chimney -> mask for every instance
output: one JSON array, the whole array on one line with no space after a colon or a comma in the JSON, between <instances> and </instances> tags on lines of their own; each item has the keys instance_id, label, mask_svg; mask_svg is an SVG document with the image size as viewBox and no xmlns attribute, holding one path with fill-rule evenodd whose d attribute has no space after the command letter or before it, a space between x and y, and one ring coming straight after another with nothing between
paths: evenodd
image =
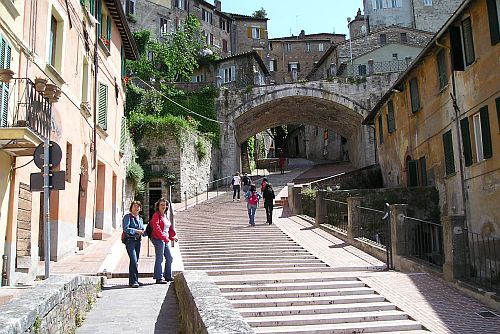
<instances>
[{"instance_id":1,"label":"chimney","mask_svg":"<svg viewBox=\"0 0 500 334\"><path fill-rule=\"evenodd\" d=\"M214 3L216 11L221 12L221 1L217 0L215 0Z\"/></svg>"},{"instance_id":2,"label":"chimney","mask_svg":"<svg viewBox=\"0 0 500 334\"><path fill-rule=\"evenodd\" d=\"M305 34L305 31L303 30L302 29L299 35L299 38L304 38Z\"/></svg>"}]
</instances>

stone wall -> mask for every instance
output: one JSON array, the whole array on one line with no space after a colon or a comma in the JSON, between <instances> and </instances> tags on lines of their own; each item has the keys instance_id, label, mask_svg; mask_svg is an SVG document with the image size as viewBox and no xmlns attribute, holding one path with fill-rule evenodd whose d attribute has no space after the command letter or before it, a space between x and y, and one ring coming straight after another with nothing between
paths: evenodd
<instances>
[{"instance_id":1,"label":"stone wall","mask_svg":"<svg viewBox=\"0 0 500 334\"><path fill-rule=\"evenodd\" d=\"M83 322L84 315L90 310L96 299L96 295L100 290L100 281L99 277L75 276L53 276L31 289L29 293L24 294L7 304L0 306L0 334L28 333L49 334L70 333Z\"/></svg>"},{"instance_id":2,"label":"stone wall","mask_svg":"<svg viewBox=\"0 0 500 334\"><path fill-rule=\"evenodd\" d=\"M185 333L214 334L249 334L254 333L253 329L233 307L229 300L222 295L220 290L210 277L204 271L185 271L178 274L175 278L176 286L175 290L177 295L181 317L181 325Z\"/></svg>"},{"instance_id":3,"label":"stone wall","mask_svg":"<svg viewBox=\"0 0 500 334\"><path fill-rule=\"evenodd\" d=\"M311 187L319 189L325 189L330 188L335 189L336 185L343 189L364 189L383 188L383 181L379 165L372 165L350 172L344 173L341 175L330 177L320 180L311 184Z\"/></svg>"}]
</instances>

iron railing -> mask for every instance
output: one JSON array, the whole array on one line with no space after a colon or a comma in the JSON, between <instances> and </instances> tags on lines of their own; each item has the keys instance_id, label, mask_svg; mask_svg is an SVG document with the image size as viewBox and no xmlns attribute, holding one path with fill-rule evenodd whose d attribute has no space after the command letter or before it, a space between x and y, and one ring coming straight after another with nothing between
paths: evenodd
<instances>
[{"instance_id":1,"label":"iron railing","mask_svg":"<svg viewBox=\"0 0 500 334\"><path fill-rule=\"evenodd\" d=\"M386 248L388 244L389 236L387 213L383 211L361 206L359 206L360 212L360 222L357 233L358 238L363 238L375 243L382 248Z\"/></svg>"},{"instance_id":2,"label":"iron railing","mask_svg":"<svg viewBox=\"0 0 500 334\"><path fill-rule=\"evenodd\" d=\"M17 84L17 89L22 90L21 96L15 108L15 112L10 119L8 117L1 125L5 127L26 127L30 129L43 139L48 138L50 130L51 104L43 95L43 94L35 90L35 84L29 79L19 78L14 81L12 89L15 89ZM15 96L12 91L9 96Z\"/></svg>"},{"instance_id":3,"label":"iron railing","mask_svg":"<svg viewBox=\"0 0 500 334\"><path fill-rule=\"evenodd\" d=\"M404 219L404 242L406 255L410 257L415 258L433 266L436 266L441 268L444 262L443 237L443 227L439 224L415 218L405 216Z\"/></svg>"},{"instance_id":4,"label":"iron railing","mask_svg":"<svg viewBox=\"0 0 500 334\"><path fill-rule=\"evenodd\" d=\"M465 239L464 254L466 261L465 279L483 287L489 288L500 292L500 239L491 237L485 237L480 234L468 231L469 232L464 233Z\"/></svg>"},{"instance_id":5,"label":"iron railing","mask_svg":"<svg viewBox=\"0 0 500 334\"><path fill-rule=\"evenodd\" d=\"M339 230L347 234L348 224L348 203L335 200L331 199L325 199L326 203L326 210L327 212L326 223Z\"/></svg>"}]
</instances>

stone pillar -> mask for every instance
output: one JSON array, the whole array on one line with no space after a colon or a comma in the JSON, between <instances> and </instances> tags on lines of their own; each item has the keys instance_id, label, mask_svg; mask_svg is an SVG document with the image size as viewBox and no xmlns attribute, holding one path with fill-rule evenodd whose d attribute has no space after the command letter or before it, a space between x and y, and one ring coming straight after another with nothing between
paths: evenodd
<instances>
[{"instance_id":1,"label":"stone pillar","mask_svg":"<svg viewBox=\"0 0 500 334\"><path fill-rule=\"evenodd\" d=\"M326 221L327 213L327 207L326 203L324 199L326 198L326 191L322 190L318 190L316 193L316 209L315 226L318 227L323 223Z\"/></svg>"},{"instance_id":2,"label":"stone pillar","mask_svg":"<svg viewBox=\"0 0 500 334\"><path fill-rule=\"evenodd\" d=\"M405 222L404 218L407 213L408 204L394 204L389 206L390 212L390 217L389 215L390 222L391 242L393 258L394 265L396 269L400 269L400 256L407 256L408 243L406 239L406 234L410 232L406 230L407 226L403 223Z\"/></svg>"},{"instance_id":3,"label":"stone pillar","mask_svg":"<svg viewBox=\"0 0 500 334\"><path fill-rule=\"evenodd\" d=\"M302 186L300 185L294 185L292 193L293 193L293 211L292 211L294 215L299 215L303 213L302 206L302 196L301 198Z\"/></svg>"},{"instance_id":4,"label":"stone pillar","mask_svg":"<svg viewBox=\"0 0 500 334\"><path fill-rule=\"evenodd\" d=\"M466 263L466 256L469 256L466 252L467 238L465 227L465 220L464 216L458 215L453 216L446 216L442 217L443 233L443 244L444 256L443 273L445 280L452 281L462 277L465 275Z\"/></svg>"},{"instance_id":5,"label":"stone pillar","mask_svg":"<svg viewBox=\"0 0 500 334\"><path fill-rule=\"evenodd\" d=\"M294 183L287 183L288 197L289 208L292 213L293 215L294 213L294 192L293 194Z\"/></svg>"},{"instance_id":6,"label":"stone pillar","mask_svg":"<svg viewBox=\"0 0 500 334\"><path fill-rule=\"evenodd\" d=\"M373 59L369 59L368 62L368 75L373 75L374 71L374 63Z\"/></svg>"},{"instance_id":7,"label":"stone pillar","mask_svg":"<svg viewBox=\"0 0 500 334\"><path fill-rule=\"evenodd\" d=\"M358 235L359 227L361 223L360 220L361 215L360 211L361 201L362 197L347 197L348 209L348 218L347 237L350 241L354 240Z\"/></svg>"}]
</instances>

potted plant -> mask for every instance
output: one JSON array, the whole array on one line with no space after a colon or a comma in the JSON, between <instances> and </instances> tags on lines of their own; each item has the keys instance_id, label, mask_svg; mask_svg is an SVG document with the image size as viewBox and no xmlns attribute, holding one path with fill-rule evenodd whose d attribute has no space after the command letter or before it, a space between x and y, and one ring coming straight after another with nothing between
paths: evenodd
<instances>
[{"instance_id":1,"label":"potted plant","mask_svg":"<svg viewBox=\"0 0 500 334\"><path fill-rule=\"evenodd\" d=\"M11 81L14 75L14 73L12 70L8 69L0 69L0 81L7 84Z\"/></svg>"},{"instance_id":2,"label":"potted plant","mask_svg":"<svg viewBox=\"0 0 500 334\"><path fill-rule=\"evenodd\" d=\"M35 78L35 90L38 92L42 93L46 89L46 85L48 81L47 79L43 78Z\"/></svg>"},{"instance_id":3,"label":"potted plant","mask_svg":"<svg viewBox=\"0 0 500 334\"><path fill-rule=\"evenodd\" d=\"M44 97L46 98L50 98L54 97L55 93L56 93L57 87L56 85L52 84L48 83L50 84L47 84L44 92L43 93Z\"/></svg>"}]
</instances>

